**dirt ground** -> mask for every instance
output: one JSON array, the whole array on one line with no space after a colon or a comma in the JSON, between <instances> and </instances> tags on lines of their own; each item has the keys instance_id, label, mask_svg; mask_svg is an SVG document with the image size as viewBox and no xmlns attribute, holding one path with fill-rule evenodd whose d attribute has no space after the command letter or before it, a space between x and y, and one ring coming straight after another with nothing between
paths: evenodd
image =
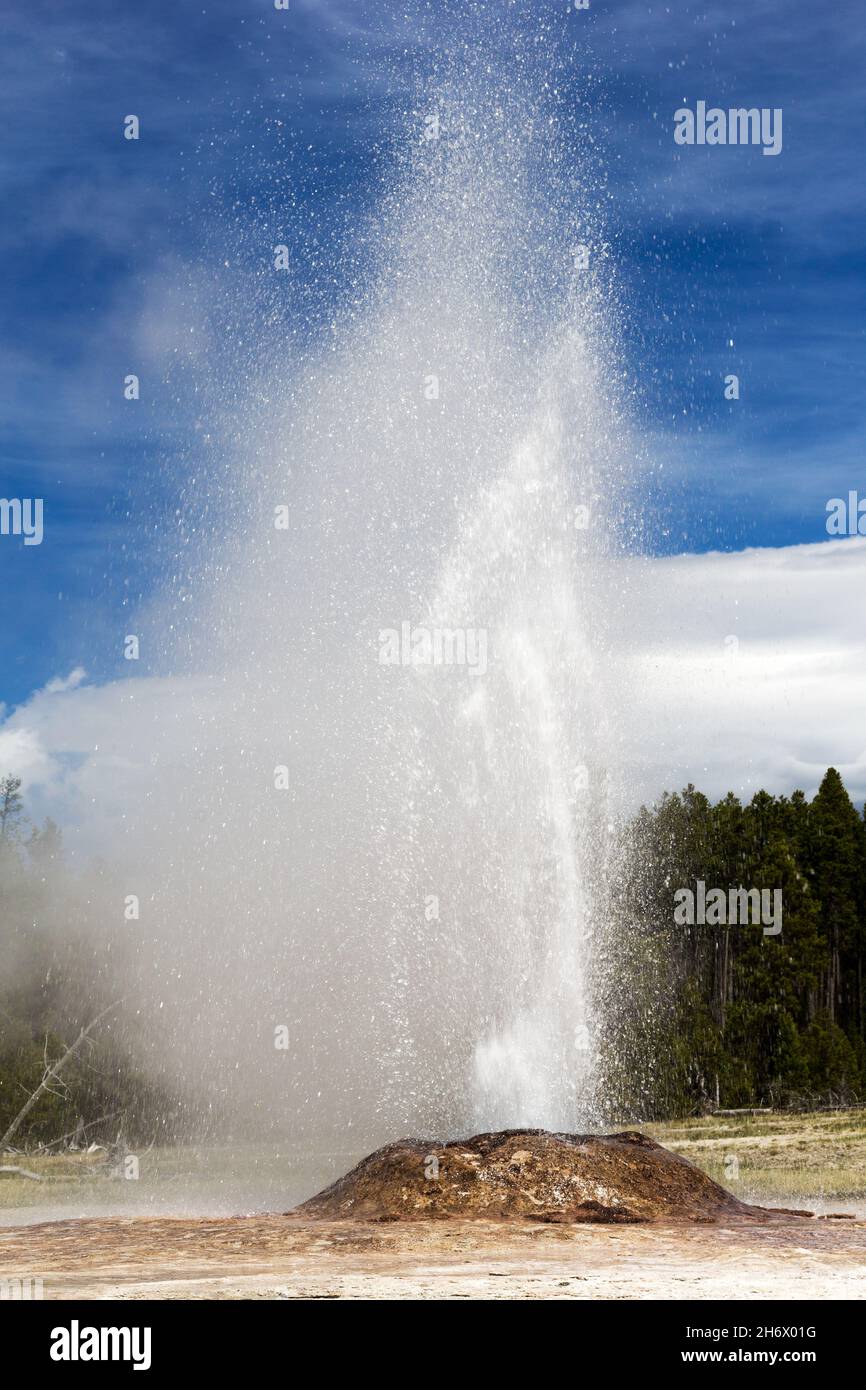
<instances>
[{"instance_id":1,"label":"dirt ground","mask_svg":"<svg viewBox=\"0 0 866 1390\"><path fill-rule=\"evenodd\" d=\"M387 1224L302 1221L292 1217L272 1215L211 1220L135 1218L62 1222L0 1231L0 1278L41 1276L46 1299L522 1299L866 1299L866 1222L807 1220L752 1225L552 1226L531 1221L516 1223L441 1221Z\"/></svg>"}]
</instances>

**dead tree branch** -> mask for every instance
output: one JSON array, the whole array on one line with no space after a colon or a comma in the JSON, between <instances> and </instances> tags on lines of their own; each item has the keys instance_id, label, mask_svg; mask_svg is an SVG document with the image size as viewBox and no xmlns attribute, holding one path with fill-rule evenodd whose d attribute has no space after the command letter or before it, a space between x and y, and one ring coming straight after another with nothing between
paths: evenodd
<instances>
[{"instance_id":1,"label":"dead tree branch","mask_svg":"<svg viewBox=\"0 0 866 1390\"><path fill-rule=\"evenodd\" d=\"M39 1152L45 1152L61 1144L66 1140L72 1138L77 1133L77 1128L39 1146ZM125 1112L123 1109L119 1109L99 1117L95 1120L91 1121L83 1126L84 1132Z\"/></svg>"},{"instance_id":2,"label":"dead tree branch","mask_svg":"<svg viewBox=\"0 0 866 1390\"><path fill-rule=\"evenodd\" d=\"M102 1011L87 1025L83 1027L75 1040L55 1063L49 1063L47 1053L47 1038L45 1052L45 1069L39 1084L29 1097L25 1104L13 1120L0 1140L0 1152L6 1149L15 1133L44 1093L52 1090L52 1083L59 1081L59 1073L100 1021L118 1006L121 1000L117 1000Z\"/></svg>"}]
</instances>

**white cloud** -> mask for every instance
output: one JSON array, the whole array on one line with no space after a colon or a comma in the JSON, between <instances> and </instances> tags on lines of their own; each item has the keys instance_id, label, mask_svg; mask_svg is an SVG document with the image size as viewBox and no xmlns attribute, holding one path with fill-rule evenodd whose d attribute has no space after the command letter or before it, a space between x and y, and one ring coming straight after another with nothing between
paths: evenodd
<instances>
[{"instance_id":1,"label":"white cloud","mask_svg":"<svg viewBox=\"0 0 866 1390\"><path fill-rule=\"evenodd\" d=\"M54 677L45 685L45 692L51 694L61 694L77 688L86 679L86 670L80 666L73 669L67 677Z\"/></svg>"},{"instance_id":2,"label":"white cloud","mask_svg":"<svg viewBox=\"0 0 866 1390\"><path fill-rule=\"evenodd\" d=\"M730 789L747 797L760 787L784 793L799 787L812 794L828 764L838 767L856 801L866 798L866 634L862 618L866 596L866 540L855 539L796 547L624 561L620 575L624 600L611 647L614 684L619 689L614 781L627 805L692 782L713 797ZM110 853L117 827L127 820L130 807L157 795L160 778L192 781L234 756L238 687L189 676L122 680L101 686L85 685L83 667L52 681L0 722L0 770L23 777L34 818L49 813L66 828L67 838L93 851ZM274 732L245 728L248 749L270 750Z\"/></svg>"},{"instance_id":3,"label":"white cloud","mask_svg":"<svg viewBox=\"0 0 866 1390\"><path fill-rule=\"evenodd\" d=\"M837 766L855 800L866 797L866 635L861 618L866 597L866 541L857 539L784 548L679 556L635 563L629 594L629 649L624 658L623 682L633 694L633 719L624 738L634 768L633 787L642 798L653 796L662 785L675 789L690 780L714 797L730 789L747 796L761 787L773 792L814 791L828 765Z\"/></svg>"},{"instance_id":4,"label":"white cloud","mask_svg":"<svg viewBox=\"0 0 866 1390\"><path fill-rule=\"evenodd\" d=\"M23 779L28 787L47 783L56 772L56 767L35 730L11 719L0 731L0 775L12 774Z\"/></svg>"}]
</instances>

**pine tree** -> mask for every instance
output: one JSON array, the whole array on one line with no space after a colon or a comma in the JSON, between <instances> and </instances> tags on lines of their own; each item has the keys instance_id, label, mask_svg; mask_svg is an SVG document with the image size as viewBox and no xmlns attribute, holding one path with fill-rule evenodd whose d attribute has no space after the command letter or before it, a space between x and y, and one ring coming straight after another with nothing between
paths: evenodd
<instances>
[{"instance_id":1,"label":"pine tree","mask_svg":"<svg viewBox=\"0 0 866 1390\"><path fill-rule=\"evenodd\" d=\"M23 816L23 805L20 789L22 785L22 779L8 775L0 779L0 842L11 842L17 835Z\"/></svg>"},{"instance_id":2,"label":"pine tree","mask_svg":"<svg viewBox=\"0 0 866 1390\"><path fill-rule=\"evenodd\" d=\"M862 990L859 985L862 969L863 937L862 904L859 900L863 869L863 847L861 822L836 769L829 768L810 807L808 868L816 895L821 905L822 930L826 943L826 961L821 1002L831 1023L837 1023L851 1036L862 1038L859 1022L863 1012Z\"/></svg>"}]
</instances>

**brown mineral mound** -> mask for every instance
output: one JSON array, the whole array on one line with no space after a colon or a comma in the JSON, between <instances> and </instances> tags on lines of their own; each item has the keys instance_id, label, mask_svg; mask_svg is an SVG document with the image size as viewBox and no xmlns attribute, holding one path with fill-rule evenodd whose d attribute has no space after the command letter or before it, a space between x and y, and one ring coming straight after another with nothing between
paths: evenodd
<instances>
[{"instance_id":1,"label":"brown mineral mound","mask_svg":"<svg viewBox=\"0 0 866 1390\"><path fill-rule=\"evenodd\" d=\"M509 1130L447 1143L404 1139L373 1152L342 1178L297 1208L296 1214L311 1218L386 1221L472 1217L501 1220L524 1218L557 1222L616 1222L748 1220L803 1213L770 1211L741 1202L693 1165L640 1133L627 1132L605 1136L552 1133L541 1130Z\"/></svg>"}]
</instances>

